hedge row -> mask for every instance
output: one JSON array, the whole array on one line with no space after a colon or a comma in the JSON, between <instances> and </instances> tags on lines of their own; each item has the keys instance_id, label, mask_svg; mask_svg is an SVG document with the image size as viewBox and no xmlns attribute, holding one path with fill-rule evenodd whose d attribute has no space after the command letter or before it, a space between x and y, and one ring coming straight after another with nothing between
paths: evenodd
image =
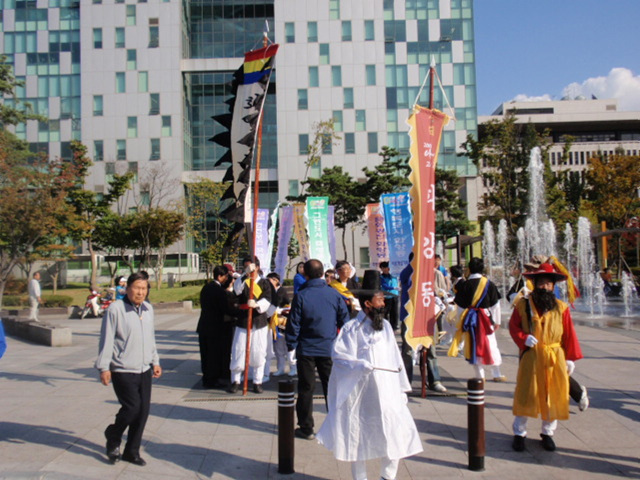
<instances>
[{"instance_id":1,"label":"hedge row","mask_svg":"<svg viewBox=\"0 0 640 480\"><path fill-rule=\"evenodd\" d=\"M64 295L43 295L42 299L44 303L41 307L67 307L71 305L73 301L73 297ZM17 306L24 307L29 307L29 299L28 295L3 295L3 306L8 307L13 307Z\"/></svg>"}]
</instances>

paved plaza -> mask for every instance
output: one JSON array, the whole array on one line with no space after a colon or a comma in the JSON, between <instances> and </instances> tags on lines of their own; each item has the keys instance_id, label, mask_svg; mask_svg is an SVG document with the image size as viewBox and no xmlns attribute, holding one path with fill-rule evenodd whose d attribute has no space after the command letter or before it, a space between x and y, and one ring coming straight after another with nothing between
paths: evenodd
<instances>
[{"instance_id":1,"label":"paved plaza","mask_svg":"<svg viewBox=\"0 0 640 480\"><path fill-rule=\"evenodd\" d=\"M79 320L43 315L43 321L73 329L73 347L46 347L9 336L7 353L0 361L0 479L285 479L351 479L349 465L336 461L326 449L314 441L295 439L295 475L278 475L276 380L273 376L264 394L232 395L219 391L206 391L199 388L199 356L195 329L199 313L161 313L156 318L157 339L164 375L154 382L151 413L144 436L142 454L149 464L143 468L122 461L115 465L106 463L104 431L119 407L112 388L101 385L93 365L97 352L100 319ZM539 443L539 420L530 420L526 451L517 453L511 450L511 407L518 353L505 328L497 332L504 359L503 372L509 379L506 383L487 382L485 414L486 442L485 471L468 471L466 381L473 371L462 358L448 358L443 347L438 349L441 374L452 395L419 397L417 380L409 403L424 445L424 453L402 461L397 479L478 478L574 479L640 478L640 330L624 320L573 314L585 358L577 363L575 378L590 389L591 407L583 413L572 402L570 419L560 423L555 437L558 448L555 452L544 451ZM324 419L324 402L319 396L315 403L316 429ZM369 479L378 479L376 462L369 462Z\"/></svg>"}]
</instances>

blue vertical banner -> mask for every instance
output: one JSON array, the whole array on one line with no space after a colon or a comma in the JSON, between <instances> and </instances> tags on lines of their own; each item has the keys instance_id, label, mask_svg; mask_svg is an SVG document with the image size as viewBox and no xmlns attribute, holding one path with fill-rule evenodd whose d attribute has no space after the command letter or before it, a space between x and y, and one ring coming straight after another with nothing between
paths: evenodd
<instances>
[{"instance_id":1,"label":"blue vertical banner","mask_svg":"<svg viewBox=\"0 0 640 480\"><path fill-rule=\"evenodd\" d=\"M282 208L282 213L280 217L280 223L278 231L278 246L275 258L275 272L280 275L281 279L285 279L286 267L289 259L288 254L288 248L293 230L294 214L294 210L293 206L287 206Z\"/></svg>"},{"instance_id":2,"label":"blue vertical banner","mask_svg":"<svg viewBox=\"0 0 640 480\"><path fill-rule=\"evenodd\" d=\"M328 209L329 197L307 197L306 211L308 222L308 233L310 258L314 258L320 260L323 264L325 270L331 268L331 256L329 248L328 223Z\"/></svg>"},{"instance_id":3,"label":"blue vertical banner","mask_svg":"<svg viewBox=\"0 0 640 480\"><path fill-rule=\"evenodd\" d=\"M395 276L399 275L400 273L408 263L408 259L413 247L413 237L410 204L410 197L408 192L383 194L381 198L382 209L383 211L389 258L390 273Z\"/></svg>"},{"instance_id":4,"label":"blue vertical banner","mask_svg":"<svg viewBox=\"0 0 640 480\"><path fill-rule=\"evenodd\" d=\"M335 226L335 208L333 205L329 205L328 216L328 229L329 247L331 258L331 263L334 267L337 262L336 255L336 249Z\"/></svg>"},{"instance_id":5,"label":"blue vertical banner","mask_svg":"<svg viewBox=\"0 0 640 480\"><path fill-rule=\"evenodd\" d=\"M270 257L268 249L269 238L268 233L269 213L269 209L258 209L257 216L257 224L255 227L255 232L256 244L254 249L255 255L260 261L261 268L266 275L270 268Z\"/></svg>"}]
</instances>

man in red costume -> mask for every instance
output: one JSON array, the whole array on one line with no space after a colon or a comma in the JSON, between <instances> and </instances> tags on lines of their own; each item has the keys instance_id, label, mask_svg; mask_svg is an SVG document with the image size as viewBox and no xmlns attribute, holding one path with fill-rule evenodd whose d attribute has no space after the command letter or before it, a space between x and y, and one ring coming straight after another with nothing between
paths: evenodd
<instances>
[{"instance_id":1,"label":"man in red costume","mask_svg":"<svg viewBox=\"0 0 640 480\"><path fill-rule=\"evenodd\" d=\"M526 427L528 417L536 418L540 415L542 419L542 447L549 451L555 450L555 443L552 437L557 426L557 420L566 420L569 416L569 376L575 368L574 361L583 358L567 304L555 297L554 292L555 282L566 280L566 276L555 271L552 265L543 262L538 269L522 274L533 281L534 288L528 298L520 298L515 306L509 325L510 334L520 350L520 360L513 406L514 420L513 427L514 437L512 446L515 451L522 451L525 447Z\"/></svg>"}]
</instances>

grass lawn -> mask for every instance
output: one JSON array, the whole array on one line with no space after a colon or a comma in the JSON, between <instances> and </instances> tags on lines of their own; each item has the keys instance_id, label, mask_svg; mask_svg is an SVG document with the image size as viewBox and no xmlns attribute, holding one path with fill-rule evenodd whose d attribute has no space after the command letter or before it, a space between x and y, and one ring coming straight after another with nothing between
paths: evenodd
<instances>
[{"instance_id":1,"label":"grass lawn","mask_svg":"<svg viewBox=\"0 0 640 480\"><path fill-rule=\"evenodd\" d=\"M150 301L153 303L165 303L182 301L191 296L200 293L202 286L193 286L169 288L165 285L158 291L154 285L151 289L150 294ZM89 294L89 289L86 287L73 287L63 289L59 288L56 294L71 296L73 299L72 305L84 306L86 299ZM53 293L51 288L43 288L43 295L50 295Z\"/></svg>"}]
</instances>

